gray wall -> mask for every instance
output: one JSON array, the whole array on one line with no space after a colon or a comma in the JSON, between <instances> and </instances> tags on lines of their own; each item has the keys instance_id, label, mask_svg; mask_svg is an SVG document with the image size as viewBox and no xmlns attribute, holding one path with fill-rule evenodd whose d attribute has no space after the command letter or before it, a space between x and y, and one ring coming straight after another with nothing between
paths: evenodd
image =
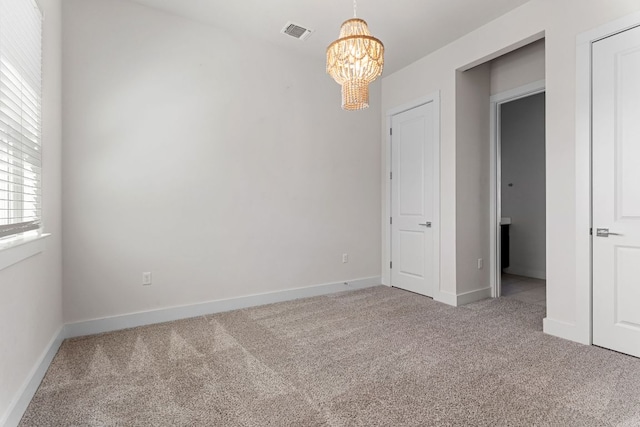
<instances>
[{"instance_id":1,"label":"gray wall","mask_svg":"<svg viewBox=\"0 0 640 427\"><path fill-rule=\"evenodd\" d=\"M61 42L60 37L61 25L60 0L37 0L45 16L43 28L42 122L43 168L43 212L44 232L52 235L45 239L45 247L41 253L23 260L0 271L0 341L3 347L0 351L0 425L12 424L20 411L15 405L54 338L58 335L62 326L61 201L61 115L60 111L61 87ZM13 257L14 248L2 250L2 256Z\"/></svg>"},{"instance_id":2,"label":"gray wall","mask_svg":"<svg viewBox=\"0 0 640 427\"><path fill-rule=\"evenodd\" d=\"M541 39L528 45L497 58L491 62L491 95L497 94L523 86L530 83L545 79L545 40Z\"/></svg>"},{"instance_id":3,"label":"gray wall","mask_svg":"<svg viewBox=\"0 0 640 427\"><path fill-rule=\"evenodd\" d=\"M538 278L546 278L545 246L546 242L545 199L545 93L528 97L501 105L501 144L502 178L501 184L502 200L502 217L511 217L512 223L510 230L510 267L504 271L509 273Z\"/></svg>"},{"instance_id":4,"label":"gray wall","mask_svg":"<svg viewBox=\"0 0 640 427\"><path fill-rule=\"evenodd\" d=\"M324 68L268 44L240 38L227 32L129 2L114 0L68 0L63 3L63 127L65 148L63 154L64 318L71 322L311 286L380 276L380 147L380 83L371 85L371 108L349 114L340 109L340 87L327 76ZM153 272L153 286L142 287L141 279L143 271ZM342 263L342 253L349 253L349 263ZM266 65L257 70L253 61Z\"/></svg>"},{"instance_id":5,"label":"gray wall","mask_svg":"<svg viewBox=\"0 0 640 427\"><path fill-rule=\"evenodd\" d=\"M458 118L456 128L456 226L457 294L465 294L489 289L489 268L478 269L478 258L488 261L490 253L489 239L490 191L490 163L489 128L490 120L488 107L490 92L490 63L486 63L470 70L456 73L456 117Z\"/></svg>"}]
</instances>

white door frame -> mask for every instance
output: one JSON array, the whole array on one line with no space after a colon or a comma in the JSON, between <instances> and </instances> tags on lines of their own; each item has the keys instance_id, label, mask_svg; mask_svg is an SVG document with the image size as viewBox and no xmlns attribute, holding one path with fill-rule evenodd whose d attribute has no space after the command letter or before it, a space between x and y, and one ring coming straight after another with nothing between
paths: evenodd
<instances>
[{"instance_id":1,"label":"white door frame","mask_svg":"<svg viewBox=\"0 0 640 427\"><path fill-rule=\"evenodd\" d=\"M545 92L545 80L541 80L507 91L496 94L490 97L490 213L490 276L491 296L495 298L501 295L501 282L500 278L501 266L501 247L500 243L501 235L500 225L501 219L501 154L500 129L500 118L499 109L502 104L537 94Z\"/></svg>"},{"instance_id":2,"label":"white door frame","mask_svg":"<svg viewBox=\"0 0 640 427\"><path fill-rule=\"evenodd\" d=\"M597 41L640 25L640 11L581 34L576 37L576 100L576 206L575 229L576 257L576 309L575 323L568 323L546 318L544 325L545 332L586 344L592 344L592 249L591 245L592 211L592 182L591 167L592 163L591 150L592 145L591 132L591 122L592 100L591 81L592 45Z\"/></svg>"},{"instance_id":3,"label":"white door frame","mask_svg":"<svg viewBox=\"0 0 640 427\"><path fill-rule=\"evenodd\" d=\"M391 230L390 220L391 216L391 168L392 164L391 153L391 124L392 116L428 103L433 103L433 120L435 128L433 171L434 180L433 187L433 247L434 281L433 296L434 300L440 300L440 235L441 231L440 218L440 92L438 91L386 111L386 130L385 149L386 153L384 182L385 194L383 201L385 215L382 219L384 236L387 243L383 249L383 264L382 268L383 278L383 284L391 286Z\"/></svg>"}]
</instances>

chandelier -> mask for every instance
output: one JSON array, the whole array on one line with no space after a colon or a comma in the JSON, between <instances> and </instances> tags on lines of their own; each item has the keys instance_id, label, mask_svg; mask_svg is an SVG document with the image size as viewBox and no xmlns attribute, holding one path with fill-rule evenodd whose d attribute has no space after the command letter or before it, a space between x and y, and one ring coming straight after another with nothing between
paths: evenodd
<instances>
[{"instance_id":1,"label":"chandelier","mask_svg":"<svg viewBox=\"0 0 640 427\"><path fill-rule=\"evenodd\" d=\"M336 82L342 86L342 109L347 110L359 110L369 107L369 89L368 85L382 74L384 62L384 47L381 41L371 35L366 22L356 17L356 0L354 0L354 18L345 21L341 26L339 38L329 45L327 49L327 72Z\"/></svg>"}]
</instances>

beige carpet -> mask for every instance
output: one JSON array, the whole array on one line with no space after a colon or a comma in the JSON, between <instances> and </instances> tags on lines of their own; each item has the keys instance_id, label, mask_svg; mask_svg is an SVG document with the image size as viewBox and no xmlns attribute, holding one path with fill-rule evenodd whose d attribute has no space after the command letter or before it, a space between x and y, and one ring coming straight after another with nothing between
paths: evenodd
<instances>
[{"instance_id":1,"label":"beige carpet","mask_svg":"<svg viewBox=\"0 0 640 427\"><path fill-rule=\"evenodd\" d=\"M507 299L487 300L456 309L398 289L378 287L369 289L283 303L65 341L22 420L21 426L456 426L640 426L640 360L595 347L584 346L541 334L544 307Z\"/></svg>"}]
</instances>

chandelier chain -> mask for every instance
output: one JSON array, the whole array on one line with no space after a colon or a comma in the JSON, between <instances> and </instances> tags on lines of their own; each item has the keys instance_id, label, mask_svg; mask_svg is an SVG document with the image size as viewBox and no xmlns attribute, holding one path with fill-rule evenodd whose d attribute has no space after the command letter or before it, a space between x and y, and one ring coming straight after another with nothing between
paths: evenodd
<instances>
[{"instance_id":1,"label":"chandelier chain","mask_svg":"<svg viewBox=\"0 0 640 427\"><path fill-rule=\"evenodd\" d=\"M357 16L357 0L354 0L353 2L354 14L354 18L358 17Z\"/></svg>"}]
</instances>

